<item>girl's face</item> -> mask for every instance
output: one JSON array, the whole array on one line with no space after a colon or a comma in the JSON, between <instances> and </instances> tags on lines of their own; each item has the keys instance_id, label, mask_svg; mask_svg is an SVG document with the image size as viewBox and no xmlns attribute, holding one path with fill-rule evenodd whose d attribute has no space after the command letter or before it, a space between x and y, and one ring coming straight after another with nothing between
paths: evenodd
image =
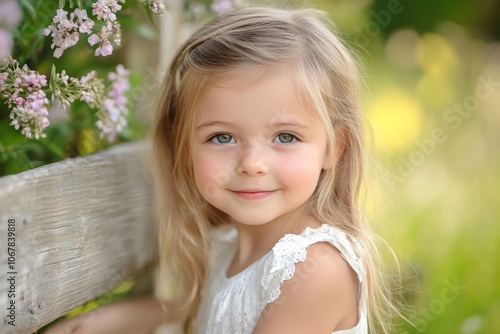
<instances>
[{"instance_id":1,"label":"girl's face","mask_svg":"<svg viewBox=\"0 0 500 334\"><path fill-rule=\"evenodd\" d=\"M204 93L200 102L192 139L192 160L196 185L200 193L210 204L224 212L241 224L250 225L266 224L298 209L308 200L315 190L322 169L331 168L332 162L327 152L327 133L315 112L309 107L300 105L298 92L290 79L276 76L267 76L249 84L243 75L234 75L219 80Z\"/></svg>"}]
</instances>

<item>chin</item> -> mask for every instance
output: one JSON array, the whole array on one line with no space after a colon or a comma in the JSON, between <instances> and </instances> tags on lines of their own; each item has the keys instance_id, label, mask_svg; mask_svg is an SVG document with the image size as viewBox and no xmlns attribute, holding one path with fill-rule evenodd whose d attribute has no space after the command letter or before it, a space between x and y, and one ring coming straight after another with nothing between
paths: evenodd
<instances>
[{"instance_id":1,"label":"chin","mask_svg":"<svg viewBox=\"0 0 500 334\"><path fill-rule=\"evenodd\" d=\"M246 216L237 215L239 216L233 216L229 215L231 218L235 223L247 226L258 226L266 224L273 220L273 218L271 217L265 217L259 216L255 214L249 214Z\"/></svg>"}]
</instances>

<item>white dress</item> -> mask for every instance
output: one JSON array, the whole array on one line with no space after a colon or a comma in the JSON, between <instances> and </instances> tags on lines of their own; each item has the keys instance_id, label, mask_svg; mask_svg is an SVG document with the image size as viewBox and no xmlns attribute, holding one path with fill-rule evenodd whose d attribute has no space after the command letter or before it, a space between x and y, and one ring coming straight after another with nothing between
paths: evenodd
<instances>
[{"instance_id":1,"label":"white dress","mask_svg":"<svg viewBox=\"0 0 500 334\"><path fill-rule=\"evenodd\" d=\"M266 305L276 300L280 294L280 288L284 281L292 278L295 270L295 264L306 259L306 249L309 245L319 242L329 242L338 249L343 257L357 274L360 292L365 273L361 261L354 249L362 251L359 244L350 240L344 232L326 223L317 228L306 228L300 235L294 234L287 234L276 243L272 250L239 273L228 278L226 274L235 254L237 241L237 232L235 228L230 226L218 227L214 232L209 276L204 288L202 300L197 318L195 334L251 334ZM366 297L366 290L359 296L359 322L355 327L344 330L334 331L335 334L368 334L367 324Z\"/></svg>"}]
</instances>

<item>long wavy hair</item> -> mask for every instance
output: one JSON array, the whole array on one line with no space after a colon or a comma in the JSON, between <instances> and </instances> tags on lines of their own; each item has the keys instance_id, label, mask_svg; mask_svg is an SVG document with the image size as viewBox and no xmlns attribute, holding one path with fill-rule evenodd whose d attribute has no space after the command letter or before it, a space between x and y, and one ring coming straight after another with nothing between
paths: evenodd
<instances>
[{"instance_id":1,"label":"long wavy hair","mask_svg":"<svg viewBox=\"0 0 500 334\"><path fill-rule=\"evenodd\" d=\"M341 140L342 150L335 150L337 162L336 167L322 171L316 190L306 204L318 220L335 226L360 243L366 251L358 255L363 259L367 275L362 287L366 293L370 326L373 332L390 333L390 315L398 312L388 293L387 283L377 268L379 255L374 242L375 238L360 207L360 193L367 169L367 159L364 150L364 123L359 104L360 73L354 55L337 36L335 26L323 11L304 8L280 8L253 5L225 12L198 29L179 49L167 72L156 116L153 137L154 169L156 176L156 194L159 224L159 284L168 284L186 317L185 327L188 332L192 329L201 299L201 293L208 270L210 247L210 232L213 227L225 223L225 214L207 203L195 187L191 154L191 138L199 99L210 85L226 75L242 72L260 75L272 71L287 71L299 90L319 115L327 131L330 149L336 147ZM173 281L177 284L172 290Z\"/></svg>"}]
</instances>

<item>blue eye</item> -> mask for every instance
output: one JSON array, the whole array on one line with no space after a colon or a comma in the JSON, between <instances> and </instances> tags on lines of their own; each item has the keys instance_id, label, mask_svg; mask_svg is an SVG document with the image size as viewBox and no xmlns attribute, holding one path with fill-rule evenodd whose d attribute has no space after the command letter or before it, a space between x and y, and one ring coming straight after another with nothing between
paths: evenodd
<instances>
[{"instance_id":1,"label":"blue eye","mask_svg":"<svg viewBox=\"0 0 500 334\"><path fill-rule=\"evenodd\" d=\"M280 133L275 137L275 141L277 140L281 143L286 144L290 144L296 141L297 141L297 137L289 133Z\"/></svg>"},{"instance_id":2,"label":"blue eye","mask_svg":"<svg viewBox=\"0 0 500 334\"><path fill-rule=\"evenodd\" d=\"M216 134L208 140L214 143L223 144L232 143L230 142L234 139L233 138L231 135L227 134Z\"/></svg>"}]
</instances>

